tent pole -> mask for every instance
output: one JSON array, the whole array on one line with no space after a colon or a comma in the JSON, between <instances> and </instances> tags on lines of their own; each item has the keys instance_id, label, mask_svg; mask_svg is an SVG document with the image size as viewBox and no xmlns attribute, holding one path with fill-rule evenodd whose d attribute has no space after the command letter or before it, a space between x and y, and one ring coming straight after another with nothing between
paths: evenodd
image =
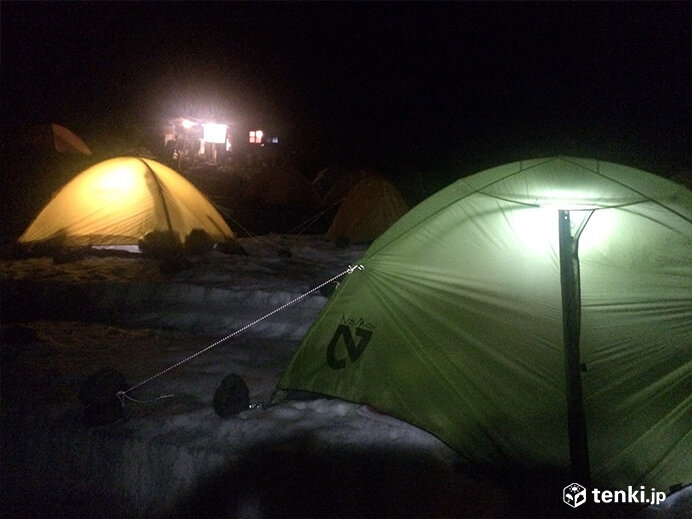
<instances>
[{"instance_id":1,"label":"tent pole","mask_svg":"<svg viewBox=\"0 0 692 519\"><path fill-rule=\"evenodd\" d=\"M173 233L173 228L169 212L166 203L164 194L163 189L156 174L152 169L147 162L140 158L139 160L145 165L151 176L153 180L156 187L158 193L160 197L165 217L169 232Z\"/></svg>"},{"instance_id":2,"label":"tent pole","mask_svg":"<svg viewBox=\"0 0 692 519\"><path fill-rule=\"evenodd\" d=\"M575 480L585 486L590 484L590 469L586 425L583 404L581 377L580 343L581 305L578 248L579 232L573 237L571 230L570 212L566 210L559 210L559 237L561 282L563 317L563 327L568 415L568 427L571 473Z\"/></svg>"}]
</instances>

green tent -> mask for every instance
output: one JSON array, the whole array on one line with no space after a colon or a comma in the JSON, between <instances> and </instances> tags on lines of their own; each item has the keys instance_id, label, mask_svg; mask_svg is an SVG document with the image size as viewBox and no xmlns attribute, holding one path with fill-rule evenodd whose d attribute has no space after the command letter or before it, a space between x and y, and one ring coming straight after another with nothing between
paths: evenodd
<instances>
[{"instance_id":1,"label":"green tent","mask_svg":"<svg viewBox=\"0 0 692 519\"><path fill-rule=\"evenodd\" d=\"M368 405L432 432L471 462L492 466L573 468L573 474L591 473L593 482L621 487L644 484L664 489L692 478L692 193L681 185L629 167L587 159L560 157L510 163L459 180L413 208L372 244L360 262L364 268L348 275L320 313L279 383L279 388L310 391Z\"/></svg>"}]
</instances>

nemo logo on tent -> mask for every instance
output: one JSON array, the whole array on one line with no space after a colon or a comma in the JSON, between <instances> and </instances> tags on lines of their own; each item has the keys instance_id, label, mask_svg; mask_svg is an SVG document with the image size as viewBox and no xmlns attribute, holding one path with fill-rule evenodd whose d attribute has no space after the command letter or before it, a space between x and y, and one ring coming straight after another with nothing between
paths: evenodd
<instances>
[{"instance_id":1,"label":"nemo logo on tent","mask_svg":"<svg viewBox=\"0 0 692 519\"><path fill-rule=\"evenodd\" d=\"M340 343L342 338L345 344L348 357L353 364L362 354L369 343L372 336L373 332L364 328L358 327L355 328L355 335L359 340L356 342L350 327L344 324L339 324L328 345L326 356L329 367L335 370L343 369L347 366L347 361L346 357L337 358L337 348Z\"/></svg>"}]
</instances>

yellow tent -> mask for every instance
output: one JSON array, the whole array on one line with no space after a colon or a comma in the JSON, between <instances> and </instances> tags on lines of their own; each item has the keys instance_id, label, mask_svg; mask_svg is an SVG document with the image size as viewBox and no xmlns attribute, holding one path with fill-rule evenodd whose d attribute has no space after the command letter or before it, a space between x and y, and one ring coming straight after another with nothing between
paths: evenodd
<instances>
[{"instance_id":1,"label":"yellow tent","mask_svg":"<svg viewBox=\"0 0 692 519\"><path fill-rule=\"evenodd\" d=\"M386 230L401 216L408 211L408 206L401 194L393 184L379 175L367 176L349 191L339 209L327 233L327 237L331 242L341 237L346 238L355 243L372 241Z\"/></svg>"},{"instance_id":2,"label":"yellow tent","mask_svg":"<svg viewBox=\"0 0 692 519\"><path fill-rule=\"evenodd\" d=\"M61 189L18 240L24 243L51 241L67 246L102 245L136 245L144 236L153 231L174 231L182 241L196 228L205 231L217 242L223 242L235 236L219 213L200 191L179 174L166 166L151 159L134 157L118 157L101 162L82 172Z\"/></svg>"}]
</instances>

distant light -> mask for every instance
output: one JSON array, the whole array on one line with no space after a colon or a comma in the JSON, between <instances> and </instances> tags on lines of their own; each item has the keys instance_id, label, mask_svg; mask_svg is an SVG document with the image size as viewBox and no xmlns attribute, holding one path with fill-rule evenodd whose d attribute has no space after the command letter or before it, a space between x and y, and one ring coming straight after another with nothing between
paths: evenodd
<instances>
[{"instance_id":1,"label":"distant light","mask_svg":"<svg viewBox=\"0 0 692 519\"><path fill-rule=\"evenodd\" d=\"M271 142L275 144L278 144L279 142L279 138L277 137L272 137Z\"/></svg>"},{"instance_id":2,"label":"distant light","mask_svg":"<svg viewBox=\"0 0 692 519\"><path fill-rule=\"evenodd\" d=\"M195 124L194 122L187 119L183 119L181 123L184 129L189 129L196 125Z\"/></svg>"},{"instance_id":3,"label":"distant light","mask_svg":"<svg viewBox=\"0 0 692 519\"><path fill-rule=\"evenodd\" d=\"M221 144L226 142L227 130L227 125L223 124L213 123L206 123L202 125L204 130L204 141L211 143L219 143Z\"/></svg>"},{"instance_id":4,"label":"distant light","mask_svg":"<svg viewBox=\"0 0 692 519\"><path fill-rule=\"evenodd\" d=\"M249 134L249 142L252 143L258 143L258 144L262 142L263 135L263 131L261 130L257 130L255 131L250 131Z\"/></svg>"}]
</instances>

